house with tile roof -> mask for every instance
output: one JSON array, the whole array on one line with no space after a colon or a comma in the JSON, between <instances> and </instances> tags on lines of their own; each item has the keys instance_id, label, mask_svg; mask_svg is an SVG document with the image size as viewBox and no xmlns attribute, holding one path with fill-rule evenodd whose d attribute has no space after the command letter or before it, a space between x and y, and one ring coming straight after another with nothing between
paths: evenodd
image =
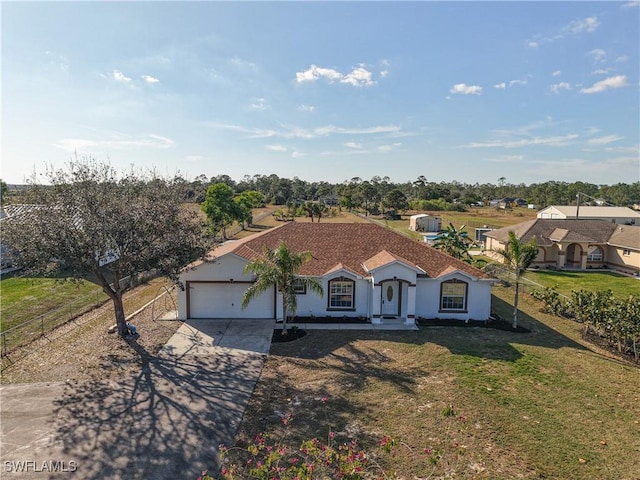
<instances>
[{"instance_id":1,"label":"house with tile roof","mask_svg":"<svg viewBox=\"0 0 640 480\"><path fill-rule=\"evenodd\" d=\"M298 316L367 318L371 323L382 323L391 319L411 324L418 318L432 318L468 320L487 320L491 312L491 288L496 280L482 271L424 244L384 227L369 223L311 223L291 222L241 240L227 242L212 251L213 261L195 263L184 270L180 278L183 287L178 296L178 313L180 319L211 318L282 318L282 300L276 290L266 292L252 301L245 310L241 308L242 296L254 278L243 272L245 265L263 254L265 247L273 249L282 241L294 252L310 251L313 257L301 268L300 275L320 278L324 288L324 297L302 290L298 291Z\"/></svg>"},{"instance_id":2,"label":"house with tile roof","mask_svg":"<svg viewBox=\"0 0 640 480\"><path fill-rule=\"evenodd\" d=\"M544 268L577 269L608 268L635 275L640 275L640 226L619 224L606 220L568 219L537 219L487 232L486 251L490 255L492 250L506 249L509 231L513 231L518 239L525 243L535 239L538 246L538 255L531 265Z\"/></svg>"}]
</instances>

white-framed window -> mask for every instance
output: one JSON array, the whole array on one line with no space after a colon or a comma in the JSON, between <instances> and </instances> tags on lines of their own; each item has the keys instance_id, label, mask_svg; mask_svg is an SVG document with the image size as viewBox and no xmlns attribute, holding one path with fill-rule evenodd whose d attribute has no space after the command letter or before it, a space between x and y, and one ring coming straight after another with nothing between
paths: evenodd
<instances>
[{"instance_id":1,"label":"white-framed window","mask_svg":"<svg viewBox=\"0 0 640 480\"><path fill-rule=\"evenodd\" d=\"M601 247L597 246L591 246L593 247L589 247L587 255L587 261L590 262L601 262L603 259L603 252Z\"/></svg>"},{"instance_id":2,"label":"white-framed window","mask_svg":"<svg viewBox=\"0 0 640 480\"><path fill-rule=\"evenodd\" d=\"M441 283L441 288L440 311L466 311L468 284L460 280L454 279L447 281Z\"/></svg>"},{"instance_id":3,"label":"white-framed window","mask_svg":"<svg viewBox=\"0 0 640 480\"><path fill-rule=\"evenodd\" d=\"M333 310L355 310L355 282L352 280L344 277L340 277L329 281L329 288L328 309Z\"/></svg>"},{"instance_id":4,"label":"white-framed window","mask_svg":"<svg viewBox=\"0 0 640 480\"><path fill-rule=\"evenodd\" d=\"M302 279L298 278L294 280L294 290L297 295L303 295L307 293L307 290L305 282Z\"/></svg>"}]
</instances>

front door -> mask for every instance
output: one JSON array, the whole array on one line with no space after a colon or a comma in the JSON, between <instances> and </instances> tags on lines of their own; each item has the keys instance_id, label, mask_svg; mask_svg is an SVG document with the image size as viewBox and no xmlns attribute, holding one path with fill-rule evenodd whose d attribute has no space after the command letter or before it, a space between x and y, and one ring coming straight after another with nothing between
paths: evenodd
<instances>
[{"instance_id":1,"label":"front door","mask_svg":"<svg viewBox=\"0 0 640 480\"><path fill-rule=\"evenodd\" d=\"M398 281L391 281L382 283L382 316L400 316L400 285Z\"/></svg>"}]
</instances>

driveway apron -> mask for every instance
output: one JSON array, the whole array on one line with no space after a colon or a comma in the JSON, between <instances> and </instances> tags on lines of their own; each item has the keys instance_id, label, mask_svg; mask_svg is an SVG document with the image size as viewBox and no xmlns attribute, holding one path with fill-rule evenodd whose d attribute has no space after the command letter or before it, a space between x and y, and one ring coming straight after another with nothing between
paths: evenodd
<instances>
[{"instance_id":1,"label":"driveway apron","mask_svg":"<svg viewBox=\"0 0 640 480\"><path fill-rule=\"evenodd\" d=\"M142 367L135 374L124 374L114 380L102 380L85 383L47 383L0 386L0 478L5 479L68 479L156 479L197 478L203 470L217 471L219 467L218 448L219 444L232 445L246 407L261 372L274 327L273 320L202 320L184 324L157 356L143 355Z\"/></svg>"}]
</instances>

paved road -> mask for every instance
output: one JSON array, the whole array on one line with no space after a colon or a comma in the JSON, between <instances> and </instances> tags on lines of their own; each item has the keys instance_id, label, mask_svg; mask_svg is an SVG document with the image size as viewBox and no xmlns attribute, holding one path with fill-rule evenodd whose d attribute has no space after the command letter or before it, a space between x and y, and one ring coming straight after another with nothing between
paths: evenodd
<instances>
[{"instance_id":1,"label":"paved road","mask_svg":"<svg viewBox=\"0 0 640 480\"><path fill-rule=\"evenodd\" d=\"M189 345L184 336L170 342L164 353L145 360L139 373L132 375L124 375L116 381L98 381L87 383L50 383L7 385L0 388L0 475L2 479L43 478L60 479L196 479L204 468L214 470L218 467L217 445L232 443L264 362L265 342L273 330L273 322L237 324L234 319L222 332L216 322L199 326L207 331L207 325L215 330L205 333L189 326L195 345Z\"/></svg>"}]
</instances>

